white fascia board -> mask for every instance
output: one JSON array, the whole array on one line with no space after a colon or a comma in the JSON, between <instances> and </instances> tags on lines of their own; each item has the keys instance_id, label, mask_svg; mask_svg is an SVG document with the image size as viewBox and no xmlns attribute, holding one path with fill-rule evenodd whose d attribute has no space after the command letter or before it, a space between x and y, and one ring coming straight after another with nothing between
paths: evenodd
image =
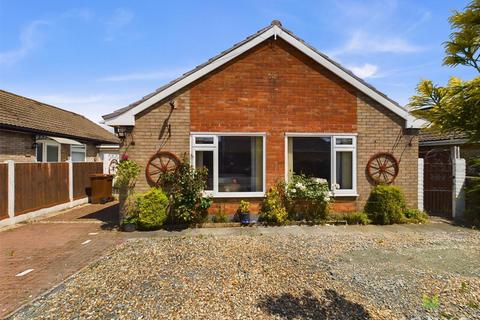
<instances>
[{"instance_id":1,"label":"white fascia board","mask_svg":"<svg viewBox=\"0 0 480 320\"><path fill-rule=\"evenodd\" d=\"M285 32L277 26L272 26L271 28L253 38L234 50L212 62L176 83L139 104L139 105L116 117L111 119L105 120L105 124L111 126L120 126L124 125L131 126L135 125L135 115L179 90L205 75L235 58L266 40L272 36L281 38L347 82L356 88L381 104L399 116L406 120L406 127L412 127L413 123L408 112L366 85L333 63L328 60L294 37Z\"/></svg>"}]
</instances>

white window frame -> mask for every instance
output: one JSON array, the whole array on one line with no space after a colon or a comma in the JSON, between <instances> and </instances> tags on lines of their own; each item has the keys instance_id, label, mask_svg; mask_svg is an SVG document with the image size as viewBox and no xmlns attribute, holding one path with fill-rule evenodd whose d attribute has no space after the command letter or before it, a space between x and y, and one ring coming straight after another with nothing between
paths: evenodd
<instances>
[{"instance_id":1,"label":"white window frame","mask_svg":"<svg viewBox=\"0 0 480 320\"><path fill-rule=\"evenodd\" d=\"M288 181L289 172L288 171L289 164L288 163L288 139L294 137L321 137L330 138L331 148L331 169L330 167L331 184L330 189L333 196L358 197L357 188L357 133L285 133L285 181ZM352 151L352 189L335 189L336 183L336 155L337 151ZM352 139L352 145L336 145L336 138L345 138Z\"/></svg>"},{"instance_id":2,"label":"white window frame","mask_svg":"<svg viewBox=\"0 0 480 320\"><path fill-rule=\"evenodd\" d=\"M266 189L266 133L264 132L259 133L255 132L248 133L242 132L192 132L190 135L190 155L191 163L194 167L196 162L195 155L195 151L213 151L214 162L213 169L213 190L205 190L203 194L217 198L257 197L264 197ZM262 163L263 167L262 174L263 172L262 181L262 191L254 192L222 192L218 191L218 179L219 175L218 160L218 136L239 136L262 137ZM195 143L195 137L213 137L214 140L214 144L199 144Z\"/></svg>"},{"instance_id":3,"label":"white window frame","mask_svg":"<svg viewBox=\"0 0 480 320\"><path fill-rule=\"evenodd\" d=\"M86 162L87 156L86 158L86 153L87 149L86 144L82 144L80 145L70 145L70 159L73 161L72 151L72 147L81 147L79 146L83 147L84 160L82 161L76 161L79 162ZM80 153L80 151L75 151L78 153Z\"/></svg>"},{"instance_id":4,"label":"white window frame","mask_svg":"<svg viewBox=\"0 0 480 320\"><path fill-rule=\"evenodd\" d=\"M43 155L41 163L47 163L47 145L56 146L58 147L58 150L57 161L54 162L61 162L61 144L55 141L51 140L39 140L35 141L38 143L42 143L42 151ZM37 159L37 149L35 151L35 159ZM37 160L35 161L38 162Z\"/></svg>"}]
</instances>

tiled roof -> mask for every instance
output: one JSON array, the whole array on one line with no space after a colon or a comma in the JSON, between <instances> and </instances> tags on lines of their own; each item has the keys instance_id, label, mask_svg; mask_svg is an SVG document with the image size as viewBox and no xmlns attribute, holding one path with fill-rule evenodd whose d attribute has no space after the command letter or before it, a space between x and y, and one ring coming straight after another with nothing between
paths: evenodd
<instances>
[{"instance_id":1,"label":"tiled roof","mask_svg":"<svg viewBox=\"0 0 480 320\"><path fill-rule=\"evenodd\" d=\"M463 133L442 133L422 130L419 135L419 141L422 142L440 141L453 140L466 139L466 135Z\"/></svg>"},{"instance_id":2,"label":"tiled roof","mask_svg":"<svg viewBox=\"0 0 480 320\"><path fill-rule=\"evenodd\" d=\"M208 65L214 61L220 59L226 55L249 41L265 32L274 26L280 27L282 31L287 33L326 59L340 68L354 78L370 88L383 97L399 107L402 108L398 103L394 101L371 85L362 79L358 77L352 72L331 59L326 55L320 52L290 31L283 27L280 21L274 20L270 25L249 36L240 42L235 44L230 48L222 52L204 63L197 66L193 69L184 74L163 86L157 89L153 92L145 96L139 100L127 106L117 110L109 114L102 116L105 120L113 118L130 110L160 92L166 89L185 78Z\"/></svg>"},{"instance_id":3,"label":"tiled roof","mask_svg":"<svg viewBox=\"0 0 480 320\"><path fill-rule=\"evenodd\" d=\"M68 111L2 90L0 90L0 128L5 128L32 131L47 135L53 135L92 141L102 143L120 143L115 135L81 115Z\"/></svg>"}]
</instances>

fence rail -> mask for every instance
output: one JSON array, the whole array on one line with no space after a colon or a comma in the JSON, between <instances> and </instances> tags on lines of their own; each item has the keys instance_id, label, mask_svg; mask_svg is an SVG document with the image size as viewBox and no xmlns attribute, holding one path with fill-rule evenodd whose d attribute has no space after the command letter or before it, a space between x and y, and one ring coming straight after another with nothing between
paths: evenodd
<instances>
[{"instance_id":1,"label":"fence rail","mask_svg":"<svg viewBox=\"0 0 480 320\"><path fill-rule=\"evenodd\" d=\"M65 208L83 202L85 198L89 195L88 191L90 186L90 174L99 173L103 173L103 162L70 163L72 162L55 163L14 163L12 160L5 163L0 163L0 226L15 223L37 215L41 215L50 210L49 208L60 205Z\"/></svg>"},{"instance_id":2,"label":"fence rail","mask_svg":"<svg viewBox=\"0 0 480 320\"><path fill-rule=\"evenodd\" d=\"M67 202L69 201L69 170L68 163L17 163L15 166L15 215L23 214L32 211Z\"/></svg>"},{"instance_id":3,"label":"fence rail","mask_svg":"<svg viewBox=\"0 0 480 320\"><path fill-rule=\"evenodd\" d=\"M103 163L99 162L94 163L73 163L73 197L75 200L78 199L83 198L90 195L90 177L89 179L90 174L103 173Z\"/></svg>"},{"instance_id":4,"label":"fence rail","mask_svg":"<svg viewBox=\"0 0 480 320\"><path fill-rule=\"evenodd\" d=\"M6 164L0 164L0 220L7 218L8 218L8 177L7 179L8 171L8 165Z\"/></svg>"}]
</instances>

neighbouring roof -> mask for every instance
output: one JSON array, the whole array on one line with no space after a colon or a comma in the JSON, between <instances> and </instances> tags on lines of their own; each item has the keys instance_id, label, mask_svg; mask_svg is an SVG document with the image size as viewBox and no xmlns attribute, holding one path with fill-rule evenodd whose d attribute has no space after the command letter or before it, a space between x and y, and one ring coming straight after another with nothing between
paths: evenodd
<instances>
[{"instance_id":1,"label":"neighbouring roof","mask_svg":"<svg viewBox=\"0 0 480 320\"><path fill-rule=\"evenodd\" d=\"M59 136L101 143L114 143L118 145L119 141L115 135L81 115L52 106L35 100L2 90L0 90L0 128L22 131L34 132L40 134Z\"/></svg>"},{"instance_id":2,"label":"neighbouring roof","mask_svg":"<svg viewBox=\"0 0 480 320\"><path fill-rule=\"evenodd\" d=\"M165 98L210 72L264 41L272 37L279 37L292 45L361 91L406 120L406 126L419 128L421 126L409 112L397 103L351 72L311 46L288 30L284 28L279 20L274 20L270 25L258 31L232 47L224 51L176 79L145 96L141 99L125 107L103 116L107 125L115 126L118 125L135 125L134 116L159 101Z\"/></svg>"},{"instance_id":3,"label":"neighbouring roof","mask_svg":"<svg viewBox=\"0 0 480 320\"><path fill-rule=\"evenodd\" d=\"M434 132L430 130L421 130L419 137L419 141L420 145L429 145L436 144L434 145L451 144L462 144L468 141L467 136L463 133L444 133Z\"/></svg>"}]
</instances>

